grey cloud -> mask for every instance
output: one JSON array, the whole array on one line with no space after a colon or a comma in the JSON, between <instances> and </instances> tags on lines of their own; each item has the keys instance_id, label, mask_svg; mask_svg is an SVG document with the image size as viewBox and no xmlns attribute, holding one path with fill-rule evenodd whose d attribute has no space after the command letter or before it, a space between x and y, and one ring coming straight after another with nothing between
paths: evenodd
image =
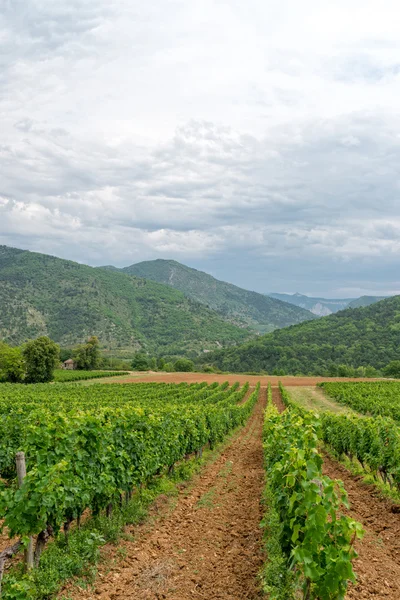
<instances>
[{"instance_id":1,"label":"grey cloud","mask_svg":"<svg viewBox=\"0 0 400 600\"><path fill-rule=\"evenodd\" d=\"M371 36L360 32L359 48L338 42L336 59L329 57L330 47L318 35L311 50L299 31L298 44L290 10L275 10L273 17L282 39L275 38L274 23L268 24L270 36L260 36L259 25L232 0L220 6L209 0L192 15L185 2L157 2L148 6L126 0L35 1L28 3L8 2L0 18L0 37L2 41L0 111L3 117L0 134L0 238L2 242L95 264L114 263L121 265L158 256L174 258L214 272L220 278L260 290L304 291L342 295L344 289L376 291L400 288L394 267L400 246L400 208L399 197L400 123L394 103L380 109L377 82L383 79L395 98L397 83L396 42L389 38L387 47L367 43ZM237 50L235 39L246 40L243 60ZM260 19L267 27L267 14L259 5ZM226 32L217 25L225 19Z\"/></svg>"}]
</instances>

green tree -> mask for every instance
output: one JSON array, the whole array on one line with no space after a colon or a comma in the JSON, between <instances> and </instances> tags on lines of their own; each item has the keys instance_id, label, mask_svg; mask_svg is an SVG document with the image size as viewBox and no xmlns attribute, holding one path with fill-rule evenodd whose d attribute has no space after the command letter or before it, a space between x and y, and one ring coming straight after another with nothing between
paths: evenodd
<instances>
[{"instance_id":1,"label":"green tree","mask_svg":"<svg viewBox=\"0 0 400 600\"><path fill-rule=\"evenodd\" d=\"M5 344L0 344L0 371L2 380L14 383L22 382L25 376L26 368L25 360L24 359L21 348L17 347L11 347Z\"/></svg>"},{"instance_id":2,"label":"green tree","mask_svg":"<svg viewBox=\"0 0 400 600\"><path fill-rule=\"evenodd\" d=\"M193 361L184 358L180 358L175 362L174 367L175 371L180 372L189 372L194 371L194 365Z\"/></svg>"},{"instance_id":3,"label":"green tree","mask_svg":"<svg viewBox=\"0 0 400 600\"><path fill-rule=\"evenodd\" d=\"M174 364L171 362L166 362L164 365L162 370L165 372L173 372L175 371Z\"/></svg>"},{"instance_id":4,"label":"green tree","mask_svg":"<svg viewBox=\"0 0 400 600\"><path fill-rule=\"evenodd\" d=\"M40 383L52 381L54 370L59 362L59 346L48 337L43 336L28 342L24 346L22 352L26 365L26 381L29 383Z\"/></svg>"},{"instance_id":5,"label":"green tree","mask_svg":"<svg viewBox=\"0 0 400 600\"><path fill-rule=\"evenodd\" d=\"M78 369L89 370L97 369L100 363L101 357L100 358L99 340L95 335L89 338L87 343L79 346L74 349L73 354L73 358L75 361Z\"/></svg>"},{"instance_id":6,"label":"green tree","mask_svg":"<svg viewBox=\"0 0 400 600\"><path fill-rule=\"evenodd\" d=\"M64 362L69 359L72 358L73 352L73 350L72 349L64 348L60 348L60 361L63 362Z\"/></svg>"},{"instance_id":7,"label":"green tree","mask_svg":"<svg viewBox=\"0 0 400 600\"><path fill-rule=\"evenodd\" d=\"M396 378L400 378L400 360L394 360L389 363L383 370L384 375L390 377Z\"/></svg>"},{"instance_id":8,"label":"green tree","mask_svg":"<svg viewBox=\"0 0 400 600\"><path fill-rule=\"evenodd\" d=\"M131 366L133 370L141 371L145 371L149 369L149 366L148 357L143 353L138 352L134 357L132 361Z\"/></svg>"},{"instance_id":9,"label":"green tree","mask_svg":"<svg viewBox=\"0 0 400 600\"><path fill-rule=\"evenodd\" d=\"M159 370L163 370L165 363L165 359L162 357L161 357L157 359L157 367Z\"/></svg>"}]
</instances>

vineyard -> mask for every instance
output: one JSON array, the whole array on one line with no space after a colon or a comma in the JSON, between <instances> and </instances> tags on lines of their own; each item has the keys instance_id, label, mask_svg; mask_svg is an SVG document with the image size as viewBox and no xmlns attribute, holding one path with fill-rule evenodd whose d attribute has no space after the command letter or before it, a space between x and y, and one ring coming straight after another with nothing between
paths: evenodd
<instances>
[{"instance_id":1,"label":"vineyard","mask_svg":"<svg viewBox=\"0 0 400 600\"><path fill-rule=\"evenodd\" d=\"M357 461L360 469L398 494L400 490L400 432L394 413L398 384L394 382L349 383L325 382L322 389L332 400L354 411L311 410L292 399L290 389L237 383L137 383L77 385L72 382L33 385L5 384L0 385L0 519L13 544L0 554L0 579L3 597L10 600L43 599L53 597L63 579L60 575L51 589L35 582L35 574L52 567L52 540L57 539L60 564L77 561L73 551L98 561L98 555L88 544L98 544L102 534L89 528L76 551L73 533L82 531L93 521L110 522L126 506L149 493L155 482L169 476L191 461L198 464L204 450L219 452L191 491L178 498L176 508L165 516L165 521L139 539L123 543L129 558L96 583L96 592L69 589L59 598L79 599L165 598L176 600L191 598L268 598L272 600L339 600L345 598L397 598L400 591L400 565L376 545L376 570L390 566L394 583L380 593L381 584L368 584L371 575L361 562L361 573L368 581L357 581L360 565L356 556L359 550L371 552L371 542L362 542L365 523L359 514L351 513L346 489L354 483L338 471L339 460ZM375 511L380 522L382 509L377 499L371 505L367 490L359 490L369 516ZM397 531L397 515L385 520L385 531ZM5 568L14 555L21 565L19 570ZM231 431L237 431L225 450L218 450Z\"/></svg>"},{"instance_id":2,"label":"vineyard","mask_svg":"<svg viewBox=\"0 0 400 600\"><path fill-rule=\"evenodd\" d=\"M191 385L147 384L112 386L94 385L89 388L65 386L61 384L29 386L5 384L0 389L0 513L11 537L36 538L34 546L28 547L27 567L38 567L46 540L63 528L66 533L75 519L79 521L85 510L90 509L95 516L102 511L111 512L113 504L130 498L132 492L166 470L172 470L175 463L194 453L200 454L204 446L212 447L224 438L229 431L246 421L258 397L258 387L244 402L249 386L236 384L230 388L227 383L220 385L195 384ZM18 488L16 455L22 451L26 461L26 474ZM7 578L3 587L7 591Z\"/></svg>"},{"instance_id":3,"label":"vineyard","mask_svg":"<svg viewBox=\"0 0 400 600\"><path fill-rule=\"evenodd\" d=\"M355 458L362 468L393 488L400 490L400 429L397 422L388 417L369 417L362 414L336 414L328 411L320 413L319 437L330 449L337 458L345 456L352 462ZM334 392L338 394L337 400L353 408L364 408L363 412L371 413L366 407L371 407L373 388L381 394L376 396L377 409L384 413L384 406L394 405L395 391L400 389L397 383L375 383L329 383L323 384L324 389L336 399ZM287 406L293 406L302 413L306 412L293 403L287 391L281 386L282 398ZM387 396L383 395L382 390L387 391Z\"/></svg>"},{"instance_id":4,"label":"vineyard","mask_svg":"<svg viewBox=\"0 0 400 600\"><path fill-rule=\"evenodd\" d=\"M112 377L128 375L128 372L120 371L95 371L73 370L65 370L57 369L54 373L54 380L57 382L70 382L88 380L92 379Z\"/></svg>"},{"instance_id":5,"label":"vineyard","mask_svg":"<svg viewBox=\"0 0 400 600\"><path fill-rule=\"evenodd\" d=\"M382 381L378 382L367 382L355 383L331 382L321 383L320 386L325 391L328 396L332 397L335 401L347 406L358 412L366 415L390 417L396 421L400 421L400 383L393 381Z\"/></svg>"}]
</instances>

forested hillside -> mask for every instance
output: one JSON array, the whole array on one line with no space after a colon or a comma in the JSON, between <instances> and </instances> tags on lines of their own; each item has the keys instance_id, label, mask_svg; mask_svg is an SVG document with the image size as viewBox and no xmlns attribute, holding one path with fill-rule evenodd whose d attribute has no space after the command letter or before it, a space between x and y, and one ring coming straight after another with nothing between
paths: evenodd
<instances>
[{"instance_id":1,"label":"forested hillside","mask_svg":"<svg viewBox=\"0 0 400 600\"><path fill-rule=\"evenodd\" d=\"M271 333L232 349L213 353L204 359L222 369L235 372L258 371L264 370L269 373L277 371L293 374L335 375L339 365L349 365L354 367L371 366L380 369L386 366L389 362L400 358L400 296L396 296L364 308L348 309L312 322L307 322Z\"/></svg>"},{"instance_id":2,"label":"forested hillside","mask_svg":"<svg viewBox=\"0 0 400 600\"><path fill-rule=\"evenodd\" d=\"M309 311L261 294L243 289L231 284L216 279L208 274L186 266L175 261L158 259L139 263L122 269L123 272L168 285L181 291L188 297L196 300L216 311L228 321L250 327L259 333L263 333L315 318Z\"/></svg>"},{"instance_id":3,"label":"forested hillside","mask_svg":"<svg viewBox=\"0 0 400 600\"><path fill-rule=\"evenodd\" d=\"M369 306L375 303L384 299L386 298L384 297L368 296L362 296L362 297L355 299L351 301L348 307L351 308L357 308Z\"/></svg>"},{"instance_id":4,"label":"forested hillside","mask_svg":"<svg viewBox=\"0 0 400 600\"><path fill-rule=\"evenodd\" d=\"M106 348L129 351L143 349L153 353L172 354L184 354L206 350L243 341L249 338L250 332L226 322L217 314L170 287L117 272L98 269L46 255L0 246L0 338L11 344L17 344L40 335L46 335L65 346L70 346L85 340L89 335L97 335Z\"/></svg>"}]
</instances>

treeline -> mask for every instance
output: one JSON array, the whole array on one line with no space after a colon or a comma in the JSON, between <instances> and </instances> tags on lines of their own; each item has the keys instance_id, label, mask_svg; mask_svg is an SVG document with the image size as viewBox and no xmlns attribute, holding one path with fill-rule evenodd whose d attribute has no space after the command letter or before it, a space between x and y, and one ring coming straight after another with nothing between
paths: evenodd
<instances>
[{"instance_id":1,"label":"treeline","mask_svg":"<svg viewBox=\"0 0 400 600\"><path fill-rule=\"evenodd\" d=\"M59 346L47 337L43 336L32 340L19 347L11 347L4 343L0 343L0 381L15 383L44 383L52 381L54 371L59 363Z\"/></svg>"},{"instance_id":2,"label":"treeline","mask_svg":"<svg viewBox=\"0 0 400 600\"><path fill-rule=\"evenodd\" d=\"M195 370L194 362L190 359L182 358L175 359L159 357L153 357L139 352L134 357L131 364L131 369L139 371L149 371L147 370L170 372L191 372Z\"/></svg>"},{"instance_id":3,"label":"treeline","mask_svg":"<svg viewBox=\"0 0 400 600\"><path fill-rule=\"evenodd\" d=\"M31 340L18 347L12 347L3 342L0 343L0 381L14 383L45 383L54 380L54 371L61 366L61 362L71 357L74 361L76 369L88 371L107 367L103 364L107 362L101 356L99 339L95 336L90 337L87 343L79 345L71 350L61 351L59 345L46 336L42 336L34 340ZM128 364L124 363L126 369Z\"/></svg>"},{"instance_id":4,"label":"treeline","mask_svg":"<svg viewBox=\"0 0 400 600\"><path fill-rule=\"evenodd\" d=\"M207 354L198 361L212 363L223 371L238 372L262 372L279 375L290 374L329 376L362 376L373 377L377 375L397 376L400 370L396 364L400 355L400 297L396 296L365 308L350 309L313 321L278 330L242 345Z\"/></svg>"}]
</instances>

